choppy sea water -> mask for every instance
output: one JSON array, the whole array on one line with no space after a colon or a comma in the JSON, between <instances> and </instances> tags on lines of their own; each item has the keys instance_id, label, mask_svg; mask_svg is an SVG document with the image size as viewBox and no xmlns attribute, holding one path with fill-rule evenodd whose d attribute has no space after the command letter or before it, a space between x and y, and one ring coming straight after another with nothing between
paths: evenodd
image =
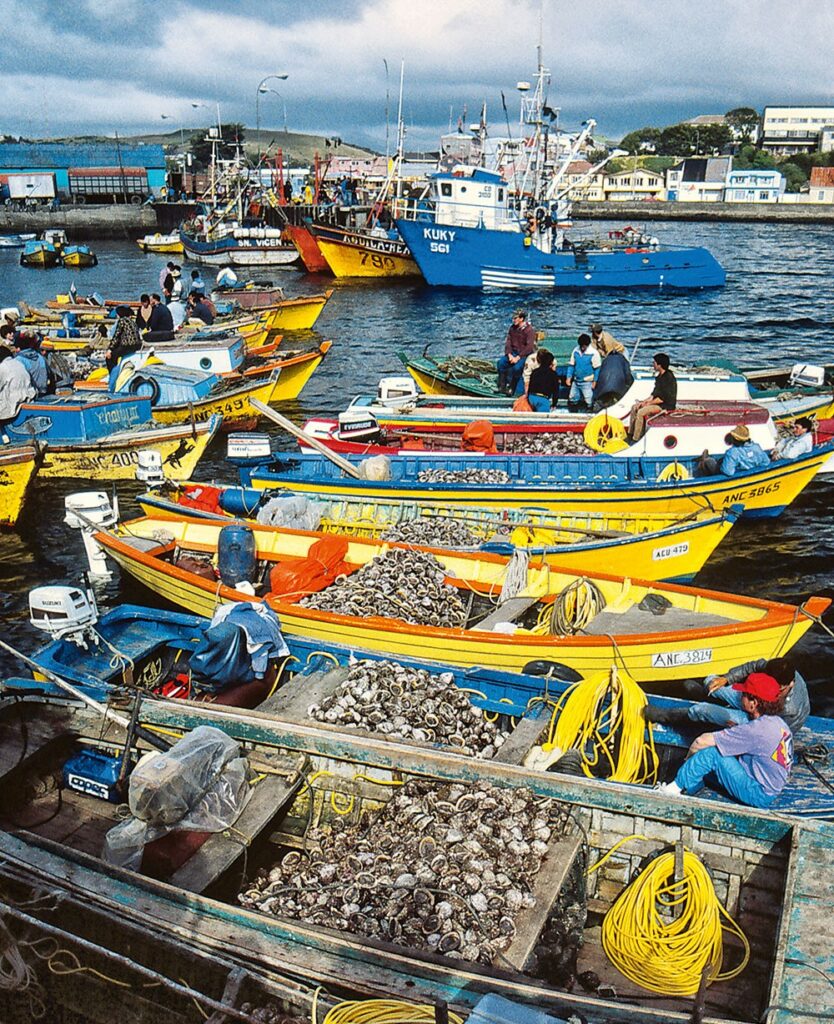
<instances>
[{"instance_id":1,"label":"choppy sea water","mask_svg":"<svg viewBox=\"0 0 834 1024\"><path fill-rule=\"evenodd\" d=\"M297 402L282 410L298 422L313 414L338 413L355 394L374 390L380 375L404 372L396 354L407 349L475 355L499 354L513 308L525 305L536 328L577 334L597 320L630 347L638 343L638 362L663 349L676 363L700 364L726 357L741 365L782 365L799 361L834 362L834 238L829 227L813 225L646 223L647 230L669 243L708 246L729 272L725 289L688 295L624 293L588 294L492 293L431 289L419 283L357 281L346 283L293 270L258 273L283 285L289 295L314 293L333 286L336 290L313 331L285 342L330 338L334 347ZM834 484L817 481L777 520L737 524L698 576L698 585L796 603L813 593L834 596ZM42 640L27 622L27 592L40 584L77 582L86 564L80 538L63 525L63 496L85 487L77 481L36 481L17 531L0 535L0 594L4 637L29 652ZM81 294L96 290L109 297L137 297L143 291L158 290L158 273L167 258L143 253L129 240L95 243L100 265L83 271L37 270L19 267L19 251L0 249L0 304L38 303L75 284ZM793 651L799 667L810 683L816 712L834 715L834 639L815 626ZM98 591L102 608L126 601L153 602L147 591L117 575ZM225 460L225 439L219 439L200 465L199 477L234 480ZM130 514L139 486L128 483L118 486L122 511ZM596 222L585 230L579 224L573 234L602 234L621 225ZM15 671L8 659L0 659L0 671ZM279 443L288 449L293 443L284 436ZM185 281L192 268L183 263ZM834 629L834 613L825 620Z\"/></svg>"}]
</instances>

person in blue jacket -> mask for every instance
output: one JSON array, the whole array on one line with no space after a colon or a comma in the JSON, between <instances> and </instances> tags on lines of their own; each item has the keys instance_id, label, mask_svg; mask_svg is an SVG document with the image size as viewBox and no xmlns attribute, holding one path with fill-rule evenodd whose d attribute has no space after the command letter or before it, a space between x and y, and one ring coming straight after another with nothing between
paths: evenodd
<instances>
[{"instance_id":1,"label":"person in blue jacket","mask_svg":"<svg viewBox=\"0 0 834 1024\"><path fill-rule=\"evenodd\" d=\"M744 424L737 424L729 435L731 445L723 457L721 462L720 471L722 475L730 477L743 473L767 468L770 464L770 459L768 455L759 444L751 440L748 427Z\"/></svg>"},{"instance_id":2,"label":"person in blue jacket","mask_svg":"<svg viewBox=\"0 0 834 1024\"><path fill-rule=\"evenodd\" d=\"M599 354L596 349L592 347L590 335L583 333L578 338L576 347L572 351L569 361L566 378L566 383L570 384L570 390L568 398L569 409L573 410L579 408L583 403L587 409L591 409L593 402L594 387L600 371L601 361Z\"/></svg>"},{"instance_id":3,"label":"person in blue jacket","mask_svg":"<svg viewBox=\"0 0 834 1024\"><path fill-rule=\"evenodd\" d=\"M46 359L40 351L40 338L33 333L24 332L19 335L16 343L18 348L16 359L23 364L28 372L37 397L50 393L54 390L49 368Z\"/></svg>"}]
</instances>

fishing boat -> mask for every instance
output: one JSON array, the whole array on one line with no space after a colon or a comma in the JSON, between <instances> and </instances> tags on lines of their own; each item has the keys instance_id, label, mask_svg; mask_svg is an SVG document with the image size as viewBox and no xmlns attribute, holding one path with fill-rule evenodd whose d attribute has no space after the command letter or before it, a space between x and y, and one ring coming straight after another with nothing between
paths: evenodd
<instances>
[{"instance_id":1,"label":"fishing boat","mask_svg":"<svg viewBox=\"0 0 834 1024\"><path fill-rule=\"evenodd\" d=\"M603 412L586 423L551 423L534 426L518 423L494 425L488 420L477 420L458 430L436 423L424 428L408 426L398 428L380 427L374 416L358 407L336 418L316 417L304 423L304 433L318 439L330 449L341 454L387 455L434 451L459 452L469 450L527 455L538 454L588 454L595 451L621 458L647 457L658 458L698 457L704 452L720 458L730 442L728 435L739 423L747 426L751 439L767 451L772 451L778 439L777 430L767 409L752 403L713 403L705 404L683 403L674 410L660 412L646 423L646 431L638 441L628 443L624 422ZM313 450L303 438L298 440L302 451Z\"/></svg>"},{"instance_id":2,"label":"fishing boat","mask_svg":"<svg viewBox=\"0 0 834 1024\"><path fill-rule=\"evenodd\" d=\"M0 449L0 526L13 527L17 522L23 508L28 488L38 468L38 454L34 446L22 445Z\"/></svg>"},{"instance_id":3,"label":"fishing boat","mask_svg":"<svg viewBox=\"0 0 834 1024\"><path fill-rule=\"evenodd\" d=\"M330 268L320 249L314 236L306 222L299 224L287 224L284 229L284 234L297 249L300 259L308 273L330 273Z\"/></svg>"},{"instance_id":4,"label":"fishing boat","mask_svg":"<svg viewBox=\"0 0 834 1024\"><path fill-rule=\"evenodd\" d=\"M183 253L183 246L178 232L166 233L157 233L147 234L141 238L136 240L138 245L143 252L172 253Z\"/></svg>"},{"instance_id":5,"label":"fishing boat","mask_svg":"<svg viewBox=\"0 0 834 1024\"><path fill-rule=\"evenodd\" d=\"M241 282L236 286L214 286L211 294L212 300L216 303L228 302L241 309L258 309L272 306L280 302L285 298L283 289L279 287L274 287L269 283L259 284L253 281Z\"/></svg>"},{"instance_id":6,"label":"fishing boat","mask_svg":"<svg viewBox=\"0 0 834 1024\"><path fill-rule=\"evenodd\" d=\"M252 526L246 545L253 541L254 563L247 569L259 579L271 578L263 600L279 614L284 633L349 644L405 656L428 655L455 665L485 664L517 671L532 660L554 657L583 676L604 670L615 660L640 683L689 678L696 664L703 673L718 673L753 657L771 657L790 649L830 604L827 598L810 598L800 607L665 584L593 573L580 577L538 560L528 563L525 583L511 603L495 606L495 598L507 582L510 559L498 554L461 552L359 538L342 539L316 532ZM199 519L146 516L93 535L109 556L126 572L168 601L209 617L218 602L260 600L222 582L210 571L200 574L190 569L194 557L212 558L217 550L222 523ZM321 555L309 549L325 538L329 549L343 552L335 562L348 578L378 556L394 553L394 561L411 561L415 551L423 552L451 590L442 592L449 606L436 605L430 615L450 625L418 625L372 612L373 603L356 604L345 597L337 613L298 601L322 586ZM296 569L303 579L317 565L316 584L299 584ZM369 577L356 576L356 586L376 590ZM583 619L582 632L573 632L573 612ZM271 572L289 559L288 576ZM388 606L393 611L403 597Z\"/></svg>"},{"instance_id":7,"label":"fishing boat","mask_svg":"<svg viewBox=\"0 0 834 1024\"><path fill-rule=\"evenodd\" d=\"M21 266L40 268L47 268L57 266L60 262L60 249L51 242L40 239L34 239L24 243L23 250L20 256L20 262Z\"/></svg>"},{"instance_id":8,"label":"fishing boat","mask_svg":"<svg viewBox=\"0 0 834 1024\"><path fill-rule=\"evenodd\" d=\"M562 1022L577 1013L591 1024L644 1024L647 1011L658 1024L678 1024L708 1002L707 1020L790 1024L808 1011L830 1012L832 900L825 867L834 844L825 826L697 798L667 803L653 791L532 770L518 762L529 745L522 735L503 758L475 759L448 747L418 746L348 730L276 719L267 713L168 701L144 701L138 717L146 731L155 727L196 746L195 728L208 727L202 742L226 747L225 735L238 743L254 781L249 799L228 830L198 837L186 828L177 841L143 847L139 869L106 862L101 853L106 838L123 818L94 767L124 765L129 786L143 787L146 774L134 767L147 742L118 720L72 702L61 708L24 696L21 710L40 757L21 760L20 706L0 710L12 741L4 746L3 871L68 888L84 913L97 912L113 927L176 940L179 953L237 958L256 976L304 978L306 984L422 1001L442 1000L472 1021L514 1020L522 1024ZM422 928L438 901L406 888L402 926L376 930L354 911L336 916L356 871L370 867L368 909L397 894L381 832L410 852L403 871L424 872L424 858L449 854L449 813L456 814L485 863L475 893L506 892L489 880L503 871L523 897L492 946L471 889L457 896L459 870L441 871L441 892L452 899L452 938L432 947ZM638 971L629 968L619 939L605 940L618 916L598 927L627 887L660 854L660 885L681 885L681 901L718 923L699 956L718 960L693 971L649 940ZM511 856L496 857L480 825L517 827L525 837L527 805L548 828L523 881ZM335 836L342 835L334 885L316 877L322 913L314 917L287 904L287 896L305 891L288 876L291 868L328 874ZM245 850L250 871L244 865L238 894L217 885L221 872L240 867ZM623 924L632 940L645 942L639 920L627 914ZM406 809L432 808L417 833ZM159 804L167 798L162 780L144 791ZM161 767L179 763L176 746L153 763ZM264 893L270 869L276 883L271 904ZM26 908L37 919L45 900ZM676 925L691 934L686 914Z\"/></svg>"},{"instance_id":9,"label":"fishing boat","mask_svg":"<svg viewBox=\"0 0 834 1024\"><path fill-rule=\"evenodd\" d=\"M363 669L378 677L403 671L443 676L460 714L452 721L436 723L434 741L446 745L470 707L514 730L513 743L502 753L488 733L481 744L493 747L496 759L503 760L510 754L531 768L546 770L542 760L544 736L555 736L561 716L573 717L572 701L583 700L575 673L551 660L548 673L512 672L477 666L465 668L431 660L407 658L392 662L385 652L361 651L339 644L291 637L274 675L260 691L251 683L227 685L218 692L202 689L202 674L210 664L202 654L192 670L192 656L199 649L205 652L211 621L191 614L123 604L99 616L91 590L86 596L77 588L48 586L29 592L30 622L53 638L27 660L35 679L9 679L1 686L8 696L20 691L53 699L69 699L54 677L71 683L92 700L106 701L132 688L171 700L209 701L227 707L257 708L283 721L311 726L317 721L375 738L385 734L377 720L396 714L395 695L380 685L375 703L356 713L354 704L338 699L349 694ZM613 718L582 746L584 775L621 783L652 785L659 774L673 773L702 723L642 726L647 757L619 754L595 761L592 750L603 743L611 753L619 742L620 724ZM774 812L808 820L834 821L834 802L825 771L817 772L800 756L786 786L773 805ZM605 686L601 679L598 706L589 701L583 716L604 718L604 708L620 700L643 699L631 682L613 670ZM805 749L818 747L834 754L834 726L829 719L809 716L798 737ZM420 746L433 740L419 732L427 727L419 701L403 709L409 728L402 740ZM685 710L691 702L677 698L650 694L644 700L662 709ZM68 616L50 618L49 611L58 605L68 611ZM727 795L711 789L704 794L711 799L728 801ZM516 744L525 736L526 751Z\"/></svg>"},{"instance_id":10,"label":"fishing boat","mask_svg":"<svg viewBox=\"0 0 834 1024\"><path fill-rule=\"evenodd\" d=\"M0 235L0 248L23 248L26 242L33 240L36 237L35 233L5 233Z\"/></svg>"},{"instance_id":11,"label":"fishing boat","mask_svg":"<svg viewBox=\"0 0 834 1024\"><path fill-rule=\"evenodd\" d=\"M308 228L333 275L338 278L370 277L375 278L408 277L419 277L421 272L408 247L396 233L392 234L381 228L351 228L311 221Z\"/></svg>"},{"instance_id":12,"label":"fishing boat","mask_svg":"<svg viewBox=\"0 0 834 1024\"><path fill-rule=\"evenodd\" d=\"M831 368L796 364L791 368L774 371L758 368L742 372L734 367L675 368L679 402L694 401L756 402L767 406L776 422L803 415L824 418L834 413L831 391L834 375ZM457 356L431 357L425 351L420 357L400 352L399 356L420 391L409 386L407 378L392 377L381 379L377 397L361 397L361 404L401 407L408 413L423 404L438 409L454 409L470 418L479 411L491 419L497 415L506 415L512 410L513 398L507 399L498 391L498 377L494 361ZM608 414L625 418L634 402L648 397L654 384L652 368L633 366L634 383L624 397L608 409ZM546 414L527 412L528 422L571 416L566 406ZM461 401L460 396L474 396L478 402ZM553 350L551 341L547 338L540 345ZM559 353L554 351L557 361L561 363ZM389 390L392 400L385 400ZM589 414L575 414L586 419Z\"/></svg>"},{"instance_id":13,"label":"fishing boat","mask_svg":"<svg viewBox=\"0 0 834 1024\"><path fill-rule=\"evenodd\" d=\"M97 256L89 246L72 244L63 246L60 255L61 263L66 267L78 268L93 267L98 264Z\"/></svg>"},{"instance_id":14,"label":"fishing boat","mask_svg":"<svg viewBox=\"0 0 834 1024\"><path fill-rule=\"evenodd\" d=\"M355 479L322 455L273 456L272 460L242 459L239 466L242 484L259 489L287 491L312 497L438 502L499 511L505 508L537 507L550 512L628 511L632 513L654 512L682 515L702 507L721 509L733 504L744 504L744 518L778 517L813 479L834 450L830 442L797 459L774 461L764 469L731 477L717 476L695 477L697 459L622 459L609 456L574 457L485 455L478 453L396 455L387 457L379 473L388 479ZM344 456L358 475L361 456Z\"/></svg>"},{"instance_id":15,"label":"fishing boat","mask_svg":"<svg viewBox=\"0 0 834 1024\"><path fill-rule=\"evenodd\" d=\"M237 517L270 525L302 526L340 535L384 539L388 537L466 550L484 550L510 556L516 549L576 572L602 570L624 575L635 573L646 579L686 581L694 577L741 514L742 507L732 507L719 514L706 510L679 517L651 514L635 516L600 513L581 515L549 515L538 509L505 509L499 514L469 508L439 505L431 502L400 503L374 499L309 501L303 497L272 500L271 492L201 483L191 483L142 494L137 499L145 514L175 518L184 515L228 522Z\"/></svg>"},{"instance_id":16,"label":"fishing boat","mask_svg":"<svg viewBox=\"0 0 834 1024\"><path fill-rule=\"evenodd\" d=\"M154 451L158 454L165 472L172 479L189 479L222 421L218 415L192 425L162 426L152 421L150 401L137 397L72 393L68 395L44 396L40 399L22 404L15 419L4 428L17 443L36 442L43 452L40 473L43 477L78 478L93 480L134 479L142 452Z\"/></svg>"},{"instance_id":17,"label":"fishing boat","mask_svg":"<svg viewBox=\"0 0 834 1024\"><path fill-rule=\"evenodd\" d=\"M563 159L554 165L554 130L543 111L552 109L547 96L550 74L539 62L533 94L522 93L522 122L530 133L516 153L523 163L509 181L499 170L461 164L430 176L430 198L397 205L396 226L429 285L478 288L574 290L638 288L671 291L713 288L725 285L726 274L718 262L706 248L662 246L656 239L641 235L617 240L569 240L564 232L570 217L569 195L574 186L566 183L567 168L591 138L596 122L589 120Z\"/></svg>"},{"instance_id":18,"label":"fishing boat","mask_svg":"<svg viewBox=\"0 0 834 1024\"><path fill-rule=\"evenodd\" d=\"M298 253L293 245L283 240L282 229L266 227L246 227L237 222L223 219L218 222L210 221L203 223L202 227L182 228L179 234L185 256L193 262L215 266L231 265L236 267L269 266L275 268L290 268L298 262Z\"/></svg>"}]
</instances>

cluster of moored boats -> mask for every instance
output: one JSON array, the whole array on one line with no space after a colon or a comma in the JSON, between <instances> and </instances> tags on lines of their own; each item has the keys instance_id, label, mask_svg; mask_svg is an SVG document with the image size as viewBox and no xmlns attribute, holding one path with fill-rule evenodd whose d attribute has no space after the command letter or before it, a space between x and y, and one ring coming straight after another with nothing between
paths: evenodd
<instances>
[{"instance_id":1,"label":"cluster of moored boats","mask_svg":"<svg viewBox=\"0 0 834 1024\"><path fill-rule=\"evenodd\" d=\"M834 847L833 730L828 720L811 716L795 737L798 756L786 787L766 811L730 800L718 787L682 798L654 787L672 776L686 756L696 725L645 709L682 710L690 706L681 683L787 654L830 606L822 595L794 604L705 590L690 583L739 518L782 514L834 453L829 368L793 367L790 371L678 370L678 408L651 419L639 443L624 442L624 418L653 385L647 370L619 403L598 416L514 411L483 372L476 381L426 358L402 357L410 376L387 377L337 417L309 419L302 429L269 406L276 398L295 396L325 350L281 361L275 334L319 312L328 296L281 301L230 311L219 332L196 330L184 341L154 346L161 363L137 363L116 395L96 388L96 380L79 380L70 394L33 405L13 431L28 429L39 448L40 470L90 480L127 476L107 460L112 437L92 424L119 422L116 436L146 432L141 516L121 517L103 490L66 497L66 525L80 532L93 577L118 568L154 594L164 608L126 604L100 615L89 585L41 587L29 594L31 623L49 635L33 657L20 656L32 674L5 680L0 715L4 796L0 856L27 899L47 884L63 901L62 935L95 937L98 956L130 951L122 970L144 972L175 941L179 973L161 983L171 999L187 996L210 1013L227 1008L243 1020L641 1022L823 1019L832 1010L832 906L827 867ZM697 459L705 449L718 459L739 423L768 450L796 416L815 417L815 445L796 459L773 458L765 469L702 476ZM233 428L264 415L297 437L301 452L274 451L268 433L233 433L227 448L239 479L208 483L191 476L228 406ZM109 306L50 304L27 312L58 352L76 355ZM175 361L245 352L244 361L224 371L214 364L215 382L173 403L167 396L191 386L193 365ZM63 416L78 416L91 451L52 441ZM4 453L3 472L26 458L21 446ZM291 365L297 369L292 395L276 392ZM184 431L182 439L149 437L152 431Z\"/></svg>"}]
</instances>

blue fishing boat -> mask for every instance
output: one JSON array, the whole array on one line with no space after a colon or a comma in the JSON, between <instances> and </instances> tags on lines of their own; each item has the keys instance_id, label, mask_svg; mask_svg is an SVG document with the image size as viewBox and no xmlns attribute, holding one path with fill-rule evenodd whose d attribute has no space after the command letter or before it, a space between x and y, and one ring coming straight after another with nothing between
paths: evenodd
<instances>
[{"instance_id":1,"label":"blue fishing boat","mask_svg":"<svg viewBox=\"0 0 834 1024\"><path fill-rule=\"evenodd\" d=\"M364 479L359 464L367 460L358 455L341 456L355 467L351 475L324 455L275 453L270 459L249 458L229 459L238 464L242 485L262 489L286 490L309 497L375 498L391 500L425 500L490 509L537 507L554 513L627 509L633 513L651 511L685 514L704 507L722 509L734 504L744 504L744 518L777 517L817 474L834 450L834 442L827 442L798 459L772 461L766 468L733 476L697 476L697 458L673 460L648 457L501 455L477 453L422 453L386 456L366 467Z\"/></svg>"},{"instance_id":2,"label":"blue fishing boat","mask_svg":"<svg viewBox=\"0 0 834 1024\"><path fill-rule=\"evenodd\" d=\"M726 273L712 254L704 248L662 246L656 238L634 231L613 233L605 240L569 240L564 229L569 226L571 186L565 183L566 169L590 138L596 123L590 120L554 170L559 138L544 113L552 110L545 93L551 76L539 62L534 93L522 99L522 118L531 134L522 144L510 142L514 154L511 178L497 169L461 164L432 176L429 199L413 200L400 209L395 224L429 285L480 288L576 290L601 289L648 289L670 291L716 288L725 285Z\"/></svg>"},{"instance_id":3,"label":"blue fishing boat","mask_svg":"<svg viewBox=\"0 0 834 1024\"><path fill-rule=\"evenodd\" d=\"M89 246L82 244L65 245L61 252L61 261L65 267L81 268L88 267L95 267L98 263L97 256Z\"/></svg>"},{"instance_id":4,"label":"blue fishing boat","mask_svg":"<svg viewBox=\"0 0 834 1024\"><path fill-rule=\"evenodd\" d=\"M60 249L50 242L42 239L35 239L25 242L20 258L20 265L39 268L47 268L57 266L60 262Z\"/></svg>"}]
</instances>

